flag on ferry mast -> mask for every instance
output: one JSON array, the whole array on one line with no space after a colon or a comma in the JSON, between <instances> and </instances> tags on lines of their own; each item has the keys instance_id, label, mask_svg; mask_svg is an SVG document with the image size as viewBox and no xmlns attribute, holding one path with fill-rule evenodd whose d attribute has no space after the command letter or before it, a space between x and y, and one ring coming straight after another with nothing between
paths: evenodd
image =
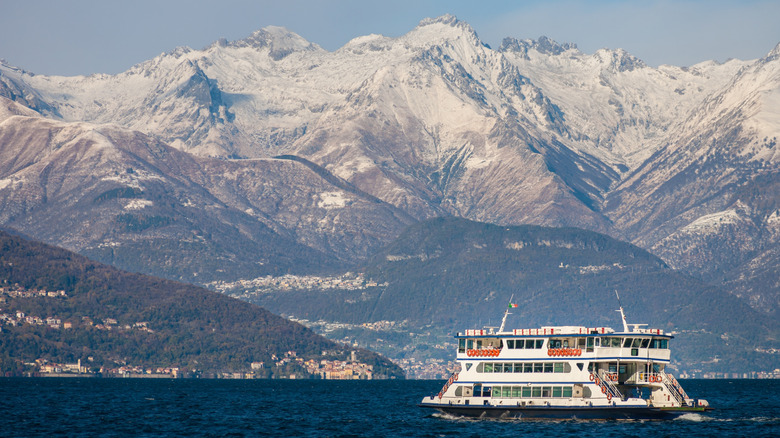
<instances>
[{"instance_id":1,"label":"flag on ferry mast","mask_svg":"<svg viewBox=\"0 0 780 438\"><path fill-rule=\"evenodd\" d=\"M517 308L518 306L518 304L514 304L510 303L508 306L508 308Z\"/></svg>"}]
</instances>

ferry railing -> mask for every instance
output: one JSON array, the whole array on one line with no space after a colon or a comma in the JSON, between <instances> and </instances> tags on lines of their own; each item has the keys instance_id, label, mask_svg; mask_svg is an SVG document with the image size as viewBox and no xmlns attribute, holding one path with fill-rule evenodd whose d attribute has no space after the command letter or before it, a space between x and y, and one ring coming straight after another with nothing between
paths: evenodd
<instances>
[{"instance_id":1,"label":"ferry railing","mask_svg":"<svg viewBox=\"0 0 780 438\"><path fill-rule=\"evenodd\" d=\"M452 374L441 390L438 394L438 398L441 399L453 382L457 381L458 377L458 373L457 372L453 372Z\"/></svg>"},{"instance_id":2,"label":"ferry railing","mask_svg":"<svg viewBox=\"0 0 780 438\"><path fill-rule=\"evenodd\" d=\"M687 406L690 399L681 386L673 376L662 371L658 371L658 375L661 376L661 380L664 385L667 389L681 406Z\"/></svg>"},{"instance_id":3,"label":"ferry railing","mask_svg":"<svg viewBox=\"0 0 780 438\"><path fill-rule=\"evenodd\" d=\"M610 401L614 398L622 399L623 397L622 393L618 390L614 383L612 379L612 374L603 369L595 373L591 372L591 378L601 389L602 393L606 394L609 401Z\"/></svg>"}]
</instances>

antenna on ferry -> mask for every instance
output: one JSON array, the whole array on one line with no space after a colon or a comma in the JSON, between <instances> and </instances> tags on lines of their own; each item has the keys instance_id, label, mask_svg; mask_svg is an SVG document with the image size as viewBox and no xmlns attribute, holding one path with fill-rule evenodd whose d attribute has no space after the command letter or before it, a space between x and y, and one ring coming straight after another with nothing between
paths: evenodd
<instances>
[{"instance_id":1,"label":"antenna on ferry","mask_svg":"<svg viewBox=\"0 0 780 438\"><path fill-rule=\"evenodd\" d=\"M501 323L498 333L502 333L504 330L505 324L508 314L510 314L509 309L512 308L513 304L512 304L514 293L510 298L509 303L506 310Z\"/></svg>"},{"instance_id":2,"label":"antenna on ferry","mask_svg":"<svg viewBox=\"0 0 780 438\"><path fill-rule=\"evenodd\" d=\"M619 310L618 310L621 314L623 328L624 332L629 332L628 324L626 318L622 305L620 301L619 295L617 290L615 290L615 291L619 305Z\"/></svg>"}]
</instances>

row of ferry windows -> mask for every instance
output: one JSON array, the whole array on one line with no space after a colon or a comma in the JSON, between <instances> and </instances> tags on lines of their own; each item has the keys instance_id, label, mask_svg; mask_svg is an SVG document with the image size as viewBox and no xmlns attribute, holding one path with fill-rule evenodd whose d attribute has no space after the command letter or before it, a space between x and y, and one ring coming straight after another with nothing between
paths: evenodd
<instances>
[{"instance_id":1,"label":"row of ferry windows","mask_svg":"<svg viewBox=\"0 0 780 438\"><path fill-rule=\"evenodd\" d=\"M473 396L478 397L507 398L568 398L572 397L572 386L494 386L490 387L486 386L482 387L478 386L474 386ZM456 388L455 396L463 396L463 386Z\"/></svg>"},{"instance_id":2,"label":"row of ferry windows","mask_svg":"<svg viewBox=\"0 0 780 438\"><path fill-rule=\"evenodd\" d=\"M510 363L512 362L496 363L487 362L485 363L480 363L477 368L477 373L567 373L571 372L571 366L569 363L561 362L527 363Z\"/></svg>"}]
</instances>

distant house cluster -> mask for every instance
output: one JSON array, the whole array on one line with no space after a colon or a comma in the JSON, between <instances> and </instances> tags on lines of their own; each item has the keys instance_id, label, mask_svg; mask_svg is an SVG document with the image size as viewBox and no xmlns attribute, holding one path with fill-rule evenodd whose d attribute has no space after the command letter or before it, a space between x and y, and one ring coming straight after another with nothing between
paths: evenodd
<instances>
[{"instance_id":1,"label":"distant house cluster","mask_svg":"<svg viewBox=\"0 0 780 438\"><path fill-rule=\"evenodd\" d=\"M247 280L241 280L234 282L226 282L218 281L208 285L221 293L235 295L293 290L310 290L314 289L325 290L330 289L353 290L360 290L372 287L380 287L387 286L387 282L380 284L374 281L365 279L362 273L354 273L348 272L342 275L335 277L285 275L277 277L268 276Z\"/></svg>"},{"instance_id":2,"label":"distant house cluster","mask_svg":"<svg viewBox=\"0 0 780 438\"><path fill-rule=\"evenodd\" d=\"M441 359L430 358L422 361L414 358L406 358L392 361L399 366L405 371L408 378L417 379L447 379L459 365L454 361L448 361Z\"/></svg>"},{"instance_id":3,"label":"distant house cluster","mask_svg":"<svg viewBox=\"0 0 780 438\"><path fill-rule=\"evenodd\" d=\"M67 297L65 290L50 291L39 289L27 289L18 285L18 284L10 287L0 287L0 297L5 296L16 298L51 297L49 298L63 297Z\"/></svg>"},{"instance_id":4,"label":"distant house cluster","mask_svg":"<svg viewBox=\"0 0 780 438\"><path fill-rule=\"evenodd\" d=\"M26 315L24 312L18 311L12 311L9 313L0 313L0 331L3 325L14 326L18 326L27 324L30 325L47 326L54 329L60 329L62 325L62 321L58 318L54 317L42 317L30 315ZM0 308L0 312L4 311Z\"/></svg>"},{"instance_id":5,"label":"distant house cluster","mask_svg":"<svg viewBox=\"0 0 780 438\"><path fill-rule=\"evenodd\" d=\"M83 365L81 359L74 363L59 363L51 362L45 359L37 359L34 364L38 374L44 377L49 376L55 376L59 377L68 376L81 376L100 375L104 377L119 377L178 378L181 370L177 367L145 367L129 365L124 365L116 367L110 367L90 368L89 366Z\"/></svg>"}]
</instances>

